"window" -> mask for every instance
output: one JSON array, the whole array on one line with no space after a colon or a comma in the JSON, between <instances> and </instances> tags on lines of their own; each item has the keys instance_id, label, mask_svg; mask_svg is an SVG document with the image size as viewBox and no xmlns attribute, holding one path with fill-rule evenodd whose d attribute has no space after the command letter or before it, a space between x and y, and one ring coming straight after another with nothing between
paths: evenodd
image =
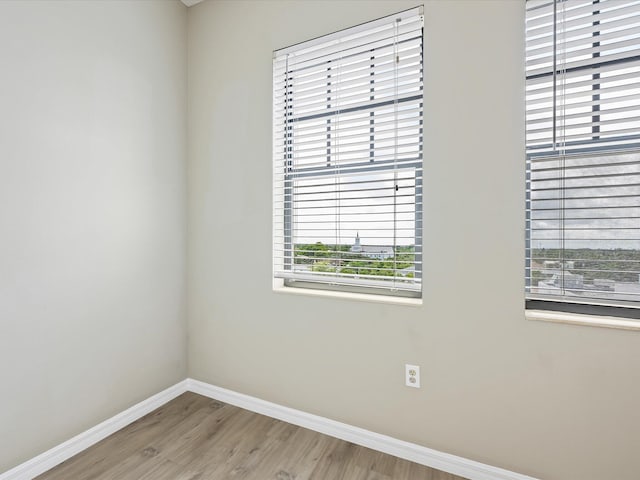
<instances>
[{"instance_id":1,"label":"window","mask_svg":"<svg viewBox=\"0 0 640 480\"><path fill-rule=\"evenodd\" d=\"M640 318L640 241L640 2L615 0L528 0L526 6L526 294L528 308Z\"/></svg>"},{"instance_id":2,"label":"window","mask_svg":"<svg viewBox=\"0 0 640 480\"><path fill-rule=\"evenodd\" d=\"M423 44L423 8L416 8L274 52L273 71L274 124L273 128L274 164L274 277L289 286L416 297L421 295L422 263Z\"/></svg>"}]
</instances>

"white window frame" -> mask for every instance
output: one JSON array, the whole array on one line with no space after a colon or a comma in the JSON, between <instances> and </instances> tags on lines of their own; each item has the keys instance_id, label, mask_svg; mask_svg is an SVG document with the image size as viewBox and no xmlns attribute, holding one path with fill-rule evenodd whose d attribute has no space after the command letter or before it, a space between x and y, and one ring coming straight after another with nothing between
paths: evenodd
<instances>
[{"instance_id":1,"label":"white window frame","mask_svg":"<svg viewBox=\"0 0 640 480\"><path fill-rule=\"evenodd\" d=\"M423 6L402 12L292 46L274 52L274 132L273 136L274 186L273 259L275 288L283 286L328 291L416 298L422 298L422 196L423 132L422 127L423 91L422 84L423 52ZM299 121L300 117L289 119L277 105L278 90L284 88L288 94L290 70L287 59L284 68L286 81L283 82L283 58L315 49L329 49L343 41L357 43L357 34L388 26L395 28L403 22L418 22L420 39L420 91L408 100L419 105L419 135L419 154L409 162L405 159L397 160L398 154L385 162L375 158L376 133L372 123L370 138L370 158L365 158L357 163L353 160L334 165L328 160L332 157L333 139L327 133L327 166L326 171L296 165L295 160L281 145L282 130L278 126L289 125L287 121ZM394 242L392 246L394 253L393 282L382 277L350 275L337 273L340 260L336 260L336 274L297 271L295 264L296 239L292 218L296 215L294 181L307 175L314 178L340 179L347 175L340 173L340 167L364 176L382 172L411 171L414 183L410 190L414 208L413 228L414 270L412 279L403 280L395 267L399 245ZM393 100L377 100L372 92L369 104L347 107L326 117L340 121L341 116L354 112L370 110L379 104L379 108L400 105L407 100L398 94L398 86ZM295 143L295 136L285 130L286 143ZM398 143L398 112L395 116L396 131L394 141ZM332 79L328 76L327 87L332 89ZM392 194L395 203L402 192ZM395 192L399 191L399 180L395 180ZM372 61L375 62L375 51L372 49ZM397 222L393 219L395 232ZM342 248L346 242L339 242ZM398 54L396 64L401 59ZM343 208L338 204L337 211ZM286 127L291 132L294 128Z\"/></svg>"}]
</instances>

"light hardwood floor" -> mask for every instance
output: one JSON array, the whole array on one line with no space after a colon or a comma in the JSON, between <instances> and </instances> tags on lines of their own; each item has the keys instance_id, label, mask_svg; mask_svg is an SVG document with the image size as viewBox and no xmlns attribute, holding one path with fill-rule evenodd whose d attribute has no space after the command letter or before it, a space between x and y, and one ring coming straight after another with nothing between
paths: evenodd
<instances>
[{"instance_id":1,"label":"light hardwood floor","mask_svg":"<svg viewBox=\"0 0 640 480\"><path fill-rule=\"evenodd\" d=\"M42 475L36 480L225 480L230 479L263 480L465 480L459 477L403 460L299 427L191 393L186 393Z\"/></svg>"}]
</instances>

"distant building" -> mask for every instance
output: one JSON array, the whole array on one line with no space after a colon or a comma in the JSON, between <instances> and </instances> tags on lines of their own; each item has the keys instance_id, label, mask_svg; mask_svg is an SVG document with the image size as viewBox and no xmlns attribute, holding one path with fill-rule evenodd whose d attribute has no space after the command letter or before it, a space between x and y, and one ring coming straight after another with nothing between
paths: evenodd
<instances>
[{"instance_id":1,"label":"distant building","mask_svg":"<svg viewBox=\"0 0 640 480\"><path fill-rule=\"evenodd\" d=\"M558 287L563 287L566 289L582 289L584 285L584 280L583 275L573 274L569 272L562 272L564 273L554 275L552 278L553 284Z\"/></svg>"},{"instance_id":2,"label":"distant building","mask_svg":"<svg viewBox=\"0 0 640 480\"><path fill-rule=\"evenodd\" d=\"M575 268L575 262L573 261L564 261L564 262L552 260L547 260L543 262L543 265L545 269L559 269L563 267L570 270Z\"/></svg>"},{"instance_id":3,"label":"distant building","mask_svg":"<svg viewBox=\"0 0 640 480\"><path fill-rule=\"evenodd\" d=\"M561 289L570 290L572 289L581 290L585 288L583 275L579 275L568 272L562 272L559 274L557 273L553 275L551 279L543 281L542 280L538 282L538 293L553 293L553 290ZM543 291L546 289L551 291Z\"/></svg>"},{"instance_id":4,"label":"distant building","mask_svg":"<svg viewBox=\"0 0 640 480\"><path fill-rule=\"evenodd\" d=\"M596 289L602 291L614 291L615 289L616 283L614 280L610 279L594 279L593 282L594 289Z\"/></svg>"},{"instance_id":5,"label":"distant building","mask_svg":"<svg viewBox=\"0 0 640 480\"><path fill-rule=\"evenodd\" d=\"M370 258L374 258L376 259L383 260L394 257L394 252L393 247L389 246L362 246L362 254Z\"/></svg>"},{"instance_id":6,"label":"distant building","mask_svg":"<svg viewBox=\"0 0 640 480\"><path fill-rule=\"evenodd\" d=\"M358 232L356 236L354 244L351 248L350 251L353 253L361 253L362 251L362 247L360 243L359 232Z\"/></svg>"},{"instance_id":7,"label":"distant building","mask_svg":"<svg viewBox=\"0 0 640 480\"><path fill-rule=\"evenodd\" d=\"M360 237L358 232L355 239L354 244L351 248L350 252L360 254L373 259L383 260L394 257L394 250L392 246L377 246L373 245L369 246L365 246L361 245Z\"/></svg>"}]
</instances>

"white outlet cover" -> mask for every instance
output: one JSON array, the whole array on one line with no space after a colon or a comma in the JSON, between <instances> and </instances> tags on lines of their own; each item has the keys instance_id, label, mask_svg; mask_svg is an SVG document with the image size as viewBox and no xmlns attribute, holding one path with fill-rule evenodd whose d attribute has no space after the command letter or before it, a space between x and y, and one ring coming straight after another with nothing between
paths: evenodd
<instances>
[{"instance_id":1,"label":"white outlet cover","mask_svg":"<svg viewBox=\"0 0 640 480\"><path fill-rule=\"evenodd\" d=\"M409 387L420 388L420 367L416 365L405 364L405 385Z\"/></svg>"}]
</instances>

